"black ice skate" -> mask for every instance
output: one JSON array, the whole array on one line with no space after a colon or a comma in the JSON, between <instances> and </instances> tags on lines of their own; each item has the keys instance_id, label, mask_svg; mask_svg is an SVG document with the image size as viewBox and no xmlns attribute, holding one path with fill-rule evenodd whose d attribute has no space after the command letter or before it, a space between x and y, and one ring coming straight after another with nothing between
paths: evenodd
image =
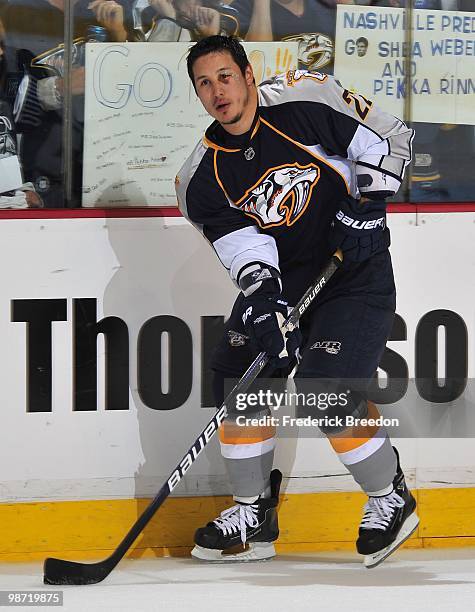
<instances>
[{"instance_id":1,"label":"black ice skate","mask_svg":"<svg viewBox=\"0 0 475 612\"><path fill-rule=\"evenodd\" d=\"M271 472L270 482L271 486L271 498L260 498L253 503L249 504L240 503L226 510L216 519L196 531L194 540L196 545L191 553L193 557L201 560L219 562L254 561L268 559L276 555L273 543L279 536L277 509L282 473L276 469Z\"/></svg>"},{"instance_id":2,"label":"black ice skate","mask_svg":"<svg viewBox=\"0 0 475 612\"><path fill-rule=\"evenodd\" d=\"M390 494L379 497L370 497L364 508L364 515L359 530L359 536L356 544L357 550L360 554L365 555L364 563L365 567L370 568L376 567L402 544L415 530L419 523L419 518L415 512L416 502L406 485L403 473L399 464L399 457L395 448L398 463L396 475L393 482L393 490Z\"/></svg>"}]
</instances>

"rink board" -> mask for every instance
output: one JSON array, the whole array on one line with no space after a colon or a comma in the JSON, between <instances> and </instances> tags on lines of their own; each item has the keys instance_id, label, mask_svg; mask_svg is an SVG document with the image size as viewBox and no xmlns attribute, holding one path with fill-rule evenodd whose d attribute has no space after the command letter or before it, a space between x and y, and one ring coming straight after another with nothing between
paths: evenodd
<instances>
[{"instance_id":1,"label":"rink board","mask_svg":"<svg viewBox=\"0 0 475 612\"><path fill-rule=\"evenodd\" d=\"M0 524L8 523L8 540L2 541L1 554L19 556L53 550L92 551L94 546L110 551L137 516L137 507L154 495L214 411L207 403L202 358L209 342L204 333L213 317L225 317L237 292L203 238L180 218L94 218L74 219L10 219L0 223L0 253L5 263L0 291L0 366L3 396L0 451ZM410 376L414 375L416 333L421 320L433 310L447 310L462 321L466 331L469 382L473 380L475 327L473 279L475 275L475 216L474 212L390 214L393 243L392 252L398 288L398 312L406 326L406 338L387 345L405 360ZM474 538L475 523L473 438L449 437L398 441L408 482L430 500L442 486L453 499L453 513L446 512L446 498L439 521L427 518L417 536L427 543L435 538ZM285 527L293 540L281 539L284 546L352 541L362 505L355 486L325 440L284 439L278 447L275 463L287 477L285 492L289 500L281 506L285 525L285 507L314 495L335 495L335 508L353 499L352 520L343 518L333 524L349 532L332 532L333 510L321 517L322 531L294 535L297 521L292 520ZM106 409L105 342L99 335L97 389L89 410L74 410L75 304L86 308L93 300L98 319L109 317L122 320L128 332L129 378L127 388L127 410ZM230 494L217 443L208 447L169 502L184 510L167 520L165 532L150 543L158 549L185 547L194 528L227 504L219 496ZM162 341L159 364L163 379L167 381L170 367L180 369L190 362L190 389L182 404L165 411L145 404L137 376L141 331L157 317L165 317L187 333L183 359L169 365L166 341ZM45 302L58 308L51 326L51 401L47 411L28 412L33 397L28 393L31 374L28 369L29 341L27 319ZM195 516L177 542L166 535L179 533L180 517L189 517L189 503L207 511ZM461 419L473 413L473 404L463 397L446 408ZM71 533L74 540L43 536L42 523L55 525L55 533ZM107 534L105 542L84 544L87 534L97 530Z\"/></svg>"},{"instance_id":2,"label":"rink board","mask_svg":"<svg viewBox=\"0 0 475 612\"><path fill-rule=\"evenodd\" d=\"M47 556L64 555L72 559L91 559L105 557L112 551L149 503L149 499L125 500L112 500L10 504L0 504L0 522L7 537L2 537L0 561L12 561L41 560ZM353 550L366 496L357 492L282 495L279 510L280 535L277 549L281 552L311 552L321 550ZM419 526L406 545L411 548L458 547L475 546L475 488L453 489L413 489L418 504ZM233 503L232 497L215 497L169 498L127 554L131 559L149 556L189 556L195 528L203 525Z\"/></svg>"}]
</instances>

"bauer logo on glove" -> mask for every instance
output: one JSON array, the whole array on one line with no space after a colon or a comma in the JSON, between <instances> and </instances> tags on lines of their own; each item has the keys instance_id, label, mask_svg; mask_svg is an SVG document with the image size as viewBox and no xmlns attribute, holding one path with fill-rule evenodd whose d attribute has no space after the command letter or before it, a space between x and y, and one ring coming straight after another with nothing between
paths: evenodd
<instances>
[{"instance_id":1,"label":"bauer logo on glove","mask_svg":"<svg viewBox=\"0 0 475 612\"><path fill-rule=\"evenodd\" d=\"M386 226L385 215L378 218L365 221L363 220L355 219L347 215L341 210L339 210L336 215L336 219L345 225L354 229L359 230L371 230L379 228L384 229Z\"/></svg>"},{"instance_id":2,"label":"bauer logo on glove","mask_svg":"<svg viewBox=\"0 0 475 612\"><path fill-rule=\"evenodd\" d=\"M332 250L341 249L343 253L343 259L344 265L364 262L374 255L387 249L390 243L390 234L386 224L386 204L383 200L379 201L369 200L363 203L348 195L338 206L329 234L329 244Z\"/></svg>"}]
</instances>

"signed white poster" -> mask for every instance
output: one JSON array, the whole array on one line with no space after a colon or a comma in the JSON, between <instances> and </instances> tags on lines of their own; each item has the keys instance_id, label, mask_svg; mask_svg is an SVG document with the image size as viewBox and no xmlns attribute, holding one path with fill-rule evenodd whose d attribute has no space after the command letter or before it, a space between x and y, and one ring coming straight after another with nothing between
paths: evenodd
<instances>
[{"instance_id":1,"label":"signed white poster","mask_svg":"<svg viewBox=\"0 0 475 612\"><path fill-rule=\"evenodd\" d=\"M186 57L189 47L189 43L93 43L86 46L86 84L83 193L83 207L176 206L174 179L177 172L206 128L212 121L199 102L188 77L186 66ZM257 82L278 73L297 68L297 43L246 43L245 47L255 72Z\"/></svg>"}]
</instances>

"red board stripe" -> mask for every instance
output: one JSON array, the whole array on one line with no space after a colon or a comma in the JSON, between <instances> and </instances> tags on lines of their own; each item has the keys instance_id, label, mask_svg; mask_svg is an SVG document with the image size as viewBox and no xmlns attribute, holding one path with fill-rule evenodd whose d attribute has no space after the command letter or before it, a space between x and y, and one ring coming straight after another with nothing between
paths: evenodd
<instances>
[{"instance_id":1,"label":"red board stripe","mask_svg":"<svg viewBox=\"0 0 475 612\"><path fill-rule=\"evenodd\" d=\"M91 208L69 209L26 209L0 210L0 219L63 219L86 218L131 218L154 217L182 217L177 207L129 207L127 208ZM467 212L475 212L475 202L462 203L458 202L446 203L405 203L389 204L387 212L394 213L444 213Z\"/></svg>"}]
</instances>

